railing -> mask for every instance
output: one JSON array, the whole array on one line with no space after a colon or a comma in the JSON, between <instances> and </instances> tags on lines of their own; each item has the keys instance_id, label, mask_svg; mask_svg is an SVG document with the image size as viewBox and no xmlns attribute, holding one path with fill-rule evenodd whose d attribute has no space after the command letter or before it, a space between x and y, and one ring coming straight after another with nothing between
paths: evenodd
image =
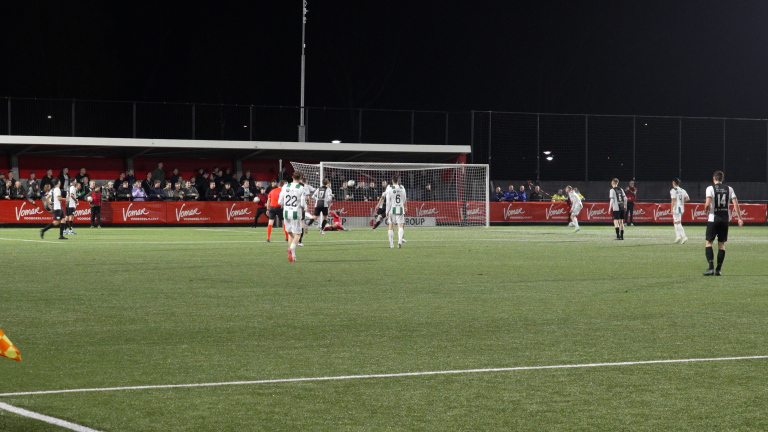
<instances>
[{"instance_id":1,"label":"railing","mask_svg":"<svg viewBox=\"0 0 768 432\"><path fill-rule=\"evenodd\" d=\"M473 163L490 163L491 178L523 178L541 180L604 181L616 177L621 179L668 180L678 177L686 181L710 181L715 170L724 170L728 182L768 182L768 120L711 118L581 115L487 112L472 112Z\"/></svg>"},{"instance_id":2,"label":"railing","mask_svg":"<svg viewBox=\"0 0 768 432\"><path fill-rule=\"evenodd\" d=\"M297 141L300 107L129 102L92 101L14 98L0 98L0 130L0 135L18 135L215 140L260 141ZM441 111L422 111L321 108L307 107L305 111L305 122L307 126L307 142L331 142L336 140L351 143L427 144L436 145L453 144L468 145L470 141L470 112L452 113Z\"/></svg>"},{"instance_id":3,"label":"railing","mask_svg":"<svg viewBox=\"0 0 768 432\"><path fill-rule=\"evenodd\" d=\"M306 140L310 142L328 142L397 144L472 145L471 163L489 163L491 179L520 178L540 180L603 181L615 177L622 179L657 180L679 177L685 181L709 181L714 170L724 170L728 182L768 182L768 119L748 119L545 114L537 113L420 111L322 108L305 108ZM92 101L10 98L0 99L0 135L18 135L262 141L297 141L300 107Z\"/></svg>"}]
</instances>

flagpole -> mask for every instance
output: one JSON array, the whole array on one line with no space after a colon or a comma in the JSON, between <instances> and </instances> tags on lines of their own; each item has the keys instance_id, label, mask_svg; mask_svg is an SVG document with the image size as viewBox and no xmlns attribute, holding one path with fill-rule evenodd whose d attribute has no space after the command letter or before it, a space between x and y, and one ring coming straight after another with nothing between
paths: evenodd
<instances>
[{"instance_id":1,"label":"flagpole","mask_svg":"<svg viewBox=\"0 0 768 432\"><path fill-rule=\"evenodd\" d=\"M298 142L306 142L305 109L305 32L307 8L307 0L303 0L302 19L302 38L301 61L301 79L300 122L298 134Z\"/></svg>"}]
</instances>

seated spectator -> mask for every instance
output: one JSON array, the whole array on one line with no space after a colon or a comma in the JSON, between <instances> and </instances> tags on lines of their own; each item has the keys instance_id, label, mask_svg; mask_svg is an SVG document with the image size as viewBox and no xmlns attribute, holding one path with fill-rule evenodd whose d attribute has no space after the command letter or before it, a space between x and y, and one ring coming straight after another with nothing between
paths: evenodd
<instances>
[{"instance_id":1,"label":"seated spectator","mask_svg":"<svg viewBox=\"0 0 768 432\"><path fill-rule=\"evenodd\" d=\"M106 186L102 188L102 201L114 201L116 197L116 192L114 188L114 183L112 182L106 182Z\"/></svg>"},{"instance_id":2,"label":"seated spectator","mask_svg":"<svg viewBox=\"0 0 768 432\"><path fill-rule=\"evenodd\" d=\"M491 195L491 201L497 202L502 201L504 201L505 197L505 195L501 190L501 188L497 186L494 191Z\"/></svg>"},{"instance_id":3,"label":"seated spectator","mask_svg":"<svg viewBox=\"0 0 768 432\"><path fill-rule=\"evenodd\" d=\"M127 180L124 180L118 188L116 192L116 201L130 201L132 198L132 190Z\"/></svg>"},{"instance_id":4,"label":"seated spectator","mask_svg":"<svg viewBox=\"0 0 768 432\"><path fill-rule=\"evenodd\" d=\"M563 202L567 200L567 199L563 194L563 190L561 189L559 189L557 193L552 196L552 202Z\"/></svg>"},{"instance_id":5,"label":"seated spectator","mask_svg":"<svg viewBox=\"0 0 768 432\"><path fill-rule=\"evenodd\" d=\"M521 185L518 191L516 200L520 202L526 202L527 200L527 196L524 185Z\"/></svg>"},{"instance_id":6,"label":"seated spectator","mask_svg":"<svg viewBox=\"0 0 768 432\"><path fill-rule=\"evenodd\" d=\"M53 171L49 169L40 181L40 189L42 192L45 188L45 185L48 184L48 185L52 185L53 175L52 176Z\"/></svg>"},{"instance_id":7,"label":"seated spectator","mask_svg":"<svg viewBox=\"0 0 768 432\"><path fill-rule=\"evenodd\" d=\"M169 181L165 183L165 187L163 188L164 200L167 201L174 201L175 199L175 186L172 186L172 183Z\"/></svg>"},{"instance_id":8,"label":"seated spectator","mask_svg":"<svg viewBox=\"0 0 768 432\"><path fill-rule=\"evenodd\" d=\"M41 194L38 183L37 182L33 182L27 189L26 197L29 202L31 203L36 200L40 200L41 198Z\"/></svg>"},{"instance_id":9,"label":"seated spectator","mask_svg":"<svg viewBox=\"0 0 768 432\"><path fill-rule=\"evenodd\" d=\"M183 190L184 187L186 182L182 174L179 174L177 178L177 180L174 184L173 187L175 190L176 184L179 184Z\"/></svg>"},{"instance_id":10,"label":"seated spectator","mask_svg":"<svg viewBox=\"0 0 768 432\"><path fill-rule=\"evenodd\" d=\"M221 191L221 196L220 200L223 201L234 201L235 199L235 191L231 188L231 184L229 182L225 182L227 183L224 183L224 187Z\"/></svg>"},{"instance_id":11,"label":"seated spectator","mask_svg":"<svg viewBox=\"0 0 768 432\"><path fill-rule=\"evenodd\" d=\"M85 199L85 198L90 192L92 188L91 183L87 175L81 178L82 182L83 183L78 183L82 186L81 187L78 191L77 198L79 200Z\"/></svg>"},{"instance_id":12,"label":"seated spectator","mask_svg":"<svg viewBox=\"0 0 768 432\"><path fill-rule=\"evenodd\" d=\"M122 185L125 180L126 182L126 174L123 172L122 171L119 175L119 176L113 183L113 187L117 189L119 189Z\"/></svg>"},{"instance_id":13,"label":"seated spectator","mask_svg":"<svg viewBox=\"0 0 768 432\"><path fill-rule=\"evenodd\" d=\"M155 180L149 194L148 195L149 201L165 201L165 194L163 189L161 186L162 182L159 180Z\"/></svg>"},{"instance_id":14,"label":"seated spectator","mask_svg":"<svg viewBox=\"0 0 768 432\"><path fill-rule=\"evenodd\" d=\"M7 175L6 180L11 182L11 186L13 186L15 184L16 180L14 177L14 173L13 171L9 171Z\"/></svg>"},{"instance_id":15,"label":"seated spectator","mask_svg":"<svg viewBox=\"0 0 768 432\"><path fill-rule=\"evenodd\" d=\"M143 188L141 187L141 183L140 181L136 181L132 190L132 197L134 202L138 202L145 201L147 197L147 195Z\"/></svg>"},{"instance_id":16,"label":"seated spectator","mask_svg":"<svg viewBox=\"0 0 768 432\"><path fill-rule=\"evenodd\" d=\"M191 184L191 181L186 181L185 184L185 188L183 188L184 196L184 200L189 201L194 201L199 199L199 193L197 189Z\"/></svg>"},{"instance_id":17,"label":"seated spectator","mask_svg":"<svg viewBox=\"0 0 768 432\"><path fill-rule=\"evenodd\" d=\"M179 177L180 177L178 168L174 168L170 177L168 181L171 183L171 186L174 190L175 188L176 183L178 183Z\"/></svg>"},{"instance_id":18,"label":"seated spectator","mask_svg":"<svg viewBox=\"0 0 768 432\"><path fill-rule=\"evenodd\" d=\"M512 202L512 201L516 201L518 197L517 192L515 192L514 187L513 185L509 185L508 191L504 193L504 197L503 201Z\"/></svg>"},{"instance_id":19,"label":"seated spectator","mask_svg":"<svg viewBox=\"0 0 768 432\"><path fill-rule=\"evenodd\" d=\"M151 191L154 186L154 182L152 178L153 173L147 171L146 178L141 182L141 186L147 196L151 196Z\"/></svg>"},{"instance_id":20,"label":"seated spectator","mask_svg":"<svg viewBox=\"0 0 768 432\"><path fill-rule=\"evenodd\" d=\"M544 200L544 196L540 189L540 188L537 184L534 188L534 191L530 194L529 201L538 202L540 202Z\"/></svg>"},{"instance_id":21,"label":"seated spectator","mask_svg":"<svg viewBox=\"0 0 768 432\"><path fill-rule=\"evenodd\" d=\"M435 199L434 192L431 187L431 184L428 183L425 187L426 188L422 191L422 195L421 200L424 201L434 201Z\"/></svg>"},{"instance_id":22,"label":"seated spectator","mask_svg":"<svg viewBox=\"0 0 768 432\"><path fill-rule=\"evenodd\" d=\"M209 187L206 191L205 196L205 200L208 201L219 201L220 199L220 194L215 185L215 181L210 181L209 183Z\"/></svg>"},{"instance_id":23,"label":"seated spectator","mask_svg":"<svg viewBox=\"0 0 768 432\"><path fill-rule=\"evenodd\" d=\"M181 187L181 183L177 182L173 190L173 201L182 201L184 198L184 192Z\"/></svg>"},{"instance_id":24,"label":"seated spectator","mask_svg":"<svg viewBox=\"0 0 768 432\"><path fill-rule=\"evenodd\" d=\"M53 208L48 205L46 205L47 200L47 196L50 192L52 185L52 183L48 184L46 184L46 186L41 190L40 195L40 199L43 203L46 210L52 213L52 209Z\"/></svg>"},{"instance_id":25,"label":"seated spectator","mask_svg":"<svg viewBox=\"0 0 768 432\"><path fill-rule=\"evenodd\" d=\"M248 179L245 179L242 184L243 185L237 189L236 196L237 200L247 201L251 201L255 196L255 188L250 187L251 183Z\"/></svg>"},{"instance_id":26,"label":"seated spectator","mask_svg":"<svg viewBox=\"0 0 768 432\"><path fill-rule=\"evenodd\" d=\"M21 184L21 181L17 180L13 182L13 184L10 189L10 199L15 200L22 200L26 198L26 191ZM12 180L8 180L9 183Z\"/></svg>"}]
</instances>

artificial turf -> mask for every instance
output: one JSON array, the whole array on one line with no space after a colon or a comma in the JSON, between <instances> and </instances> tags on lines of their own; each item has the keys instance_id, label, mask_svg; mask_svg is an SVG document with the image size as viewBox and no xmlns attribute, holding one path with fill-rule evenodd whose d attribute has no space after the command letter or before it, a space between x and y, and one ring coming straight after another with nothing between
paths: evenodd
<instances>
[{"instance_id":1,"label":"artificial turf","mask_svg":"<svg viewBox=\"0 0 768 432\"><path fill-rule=\"evenodd\" d=\"M36 229L0 229L4 263L0 268L0 326L21 351L23 363L0 359L0 402L105 431L230 430L415 430L768 430L768 359L525 370L339 380L23 395L6 394L52 390L244 381L497 368L768 355L768 273L765 269L768 227L732 228L722 277L706 277L702 226L687 226L688 244L676 245L672 226L627 227L625 242L615 241L612 226L586 226L577 234L562 226L519 227L408 229L404 249L389 249L384 229L307 234L296 263L288 263L281 230L273 231L273 243L266 243L264 229L232 228L124 228L80 229L69 241L40 240ZM0 410L0 430L47 431L57 427Z\"/></svg>"}]
</instances>

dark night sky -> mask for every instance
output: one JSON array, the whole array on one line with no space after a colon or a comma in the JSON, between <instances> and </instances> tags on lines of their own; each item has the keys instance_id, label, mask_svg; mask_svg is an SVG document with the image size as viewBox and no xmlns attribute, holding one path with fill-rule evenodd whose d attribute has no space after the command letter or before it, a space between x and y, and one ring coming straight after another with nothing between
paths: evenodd
<instances>
[{"instance_id":1,"label":"dark night sky","mask_svg":"<svg viewBox=\"0 0 768 432\"><path fill-rule=\"evenodd\" d=\"M443 2L435 1L379 2L309 0L307 32L307 106L448 110L484 110L613 114L712 116L768 118L768 1L635 2L625 1L585 2L503 1ZM5 2L0 8L0 96L279 105L299 105L301 16L301 0L218 3L201 6L177 6L164 1L144 8L128 2Z\"/></svg>"}]
</instances>

